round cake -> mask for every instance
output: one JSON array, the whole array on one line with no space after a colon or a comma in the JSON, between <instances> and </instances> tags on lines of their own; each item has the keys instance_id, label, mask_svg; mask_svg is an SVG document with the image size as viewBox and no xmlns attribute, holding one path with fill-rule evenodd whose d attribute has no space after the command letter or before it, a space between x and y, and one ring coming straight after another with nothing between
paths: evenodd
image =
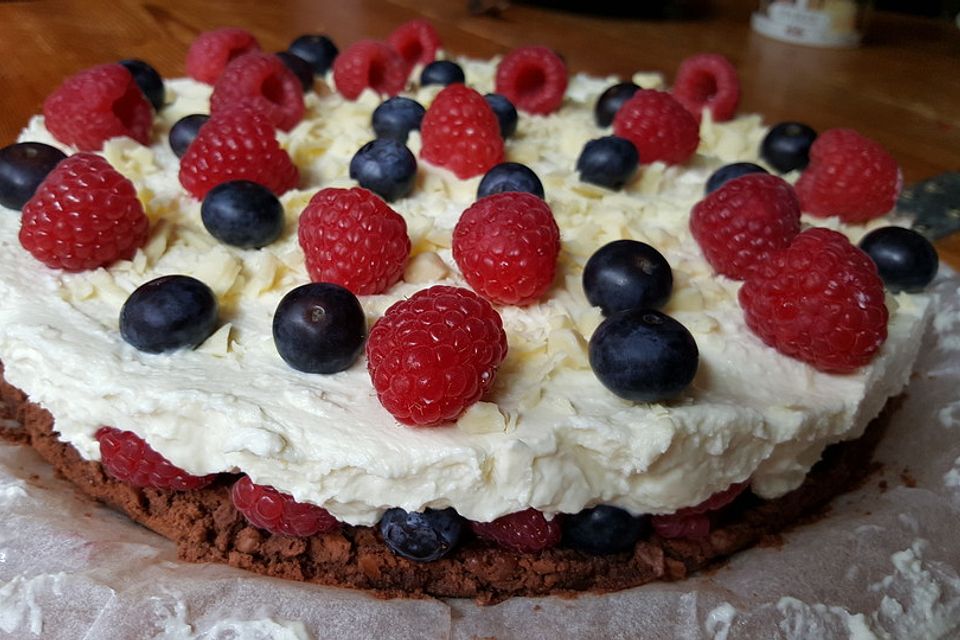
<instances>
[{"instance_id":1,"label":"round cake","mask_svg":"<svg viewBox=\"0 0 960 640\"><path fill-rule=\"evenodd\" d=\"M932 310L928 296L917 292L882 293L885 335L861 362L836 368L788 355L746 317L742 288L758 286L762 276L731 277L691 229L691 212L705 202L707 181L720 167L749 161L777 174L761 147L769 130L757 115L722 116L719 103L691 113L697 144L684 159L664 158L636 142L640 165L616 185L597 184L582 163L587 142L631 131L622 107L613 126L597 124L596 104L616 79L577 74L554 81L554 63L534 47L520 50L535 61L458 59L466 84L429 85L423 59L403 60L402 38L364 53L351 46L303 95L300 118L261 108L226 89L245 86L242 55L222 71L240 79L166 79L163 101L142 141L128 132L91 149L133 185L149 227L127 256L84 270L49 268L23 240L26 224L13 209L0 216L0 344L6 402L25 425L31 444L80 487L177 542L184 559L224 562L277 576L404 594L497 598L577 590L626 588L654 579L675 579L754 542L816 508L867 473L871 438L859 438L907 384ZM420 426L396 413L374 375L382 319L437 285L466 291L502 322L506 350L473 398L452 418ZM668 297L642 316L678 322L695 342L692 378L668 395L615 394L591 363L599 327L627 312L605 312L583 291L584 267L602 246L625 239L643 242L665 257L673 281ZM401 261L371 290L350 280L365 267L345 268L339 282L314 261L301 217L326 195L340 203L358 184L377 189L351 161L376 136L371 118L388 93L403 95L427 108L421 125L407 132L405 146L417 161L411 185L377 200L383 221L398 213L407 242ZM280 235L262 247L246 248L216 238L201 204L214 182L232 180L232 171L214 166L194 176L199 145L224 144L216 158L227 158L231 143L214 139L238 113L256 123L272 122L280 149L257 148L269 177L242 176L276 191L283 211ZM274 337L280 301L303 284L330 279L357 294L371 342L341 371L311 374L291 367ZM489 199L522 203L521 217L543 209L555 223L558 250L531 274L540 290L507 300L495 292L486 247L479 276L465 273L466 211ZM207 285L219 305L215 323L196 347L153 354L126 340L121 311L137 288L162 276L189 276ZM534 88L513 94L521 115L497 158L448 121L484 94L510 91L510 65L527 65L540 74ZM101 466L105 426L131 433L188 477L212 476L193 488L134 485ZM241 482L263 492L250 499L320 507L329 524L305 536L243 514L236 503ZM892 221L882 216L810 215L823 189L799 185L805 212L792 234L812 226L838 231L853 242ZM501 161L530 168L543 186L543 199L510 191L477 198L485 173ZM86 149L49 120L64 117L49 101L19 136L75 155ZM170 146L171 130L183 117L213 112L181 159ZM412 560L417 528L410 515L443 513L445 529L426 527L438 547ZM640 72L632 79L653 102L670 95L660 74ZM354 58L385 66L352 92ZM272 84L285 73L274 71L254 92L286 108ZM391 251L378 235L366 247L375 263ZM381 85L397 59L403 68L399 87ZM297 171L279 184L283 152ZM531 102L528 93L555 94L556 105ZM398 516L405 543L385 531ZM488 105L477 121L502 125ZM749 264L777 265L772 249ZM423 403L446 393L426 384ZM530 251L549 254L549 234ZM485 221L472 233L481 235L500 222ZM727 77L706 67L721 90ZM796 170L784 174L787 186L803 174ZM447 344L449 336L438 329L433 342ZM508 240L527 231L505 227ZM336 247L352 245L349 229Z\"/></svg>"}]
</instances>

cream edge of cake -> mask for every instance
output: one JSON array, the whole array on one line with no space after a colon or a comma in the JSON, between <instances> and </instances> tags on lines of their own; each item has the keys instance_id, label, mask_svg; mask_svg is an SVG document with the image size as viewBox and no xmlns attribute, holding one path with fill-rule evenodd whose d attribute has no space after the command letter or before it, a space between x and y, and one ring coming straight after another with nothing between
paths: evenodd
<instances>
[{"instance_id":1,"label":"cream edge of cake","mask_svg":"<svg viewBox=\"0 0 960 640\"><path fill-rule=\"evenodd\" d=\"M156 118L150 148L123 137L108 141L100 153L135 184L152 226L148 242L131 260L75 275L47 268L19 246L19 213L7 210L0 215L0 349L6 379L52 413L59 435L89 460L100 459L94 433L102 424L133 431L176 465L194 474L237 471L328 510L344 523L371 526L387 508L454 507L464 518L484 522L531 507L550 514L576 512L599 503L619 506L637 514L669 513L698 503L733 483L749 480L754 493L772 499L798 487L827 444L858 437L887 401L905 389L932 311L929 295L888 293L889 337L872 363L849 375L826 374L768 348L747 328L735 296L741 284L713 273L688 230L688 217L712 171L730 161L758 161L758 146L766 130L759 115L742 115L726 123L702 122L699 152L684 166L643 165L635 178L619 193L581 182L574 167L585 141L610 134L592 121L595 98L617 79L573 74L561 110L547 117L521 114L517 133L505 143L505 159L525 163L539 175L561 231L562 247L555 284L539 303L526 308L500 307L510 347L492 392L454 424L430 428L403 427L379 404L362 357L349 369L335 375L305 374L287 367L273 346L272 315L284 293L309 281L296 232L297 216L318 188L356 186L348 176L349 159L373 134L369 116L382 99L368 89L353 103L334 93L329 73L306 98L305 120L278 139L301 171L301 188L282 195L287 224L279 241L260 250L242 250L219 243L202 227L199 202L178 185L178 161L167 145L167 131L183 115L209 112L210 87L185 79L166 80L168 104ZM637 404L620 399L600 385L587 363L587 342L603 316L586 301L579 282L584 262L603 244L624 237L647 242L664 254L674 271L674 292L664 310L691 330L700 350L700 369L690 389L666 404ZM435 283L466 286L450 254L451 232L461 212L474 201L480 177L464 180L419 160L417 183L411 196L390 204L407 222L413 250L403 279L383 295L360 296L370 326L394 302ZM165 274L189 274L207 283L219 297L222 327L197 349L162 355L143 354L122 340L117 326L120 307L137 285ZM464 68L468 85L483 93L492 91L495 62L455 58ZM855 242L867 231L892 223L888 217L858 227L804 216L804 223L841 230ZM18 140L43 142L74 152L55 140L35 115ZM439 86L403 92L428 107ZM645 88L663 88L660 74L637 74L633 80ZM420 135L413 131L407 145L418 156Z\"/></svg>"}]
</instances>

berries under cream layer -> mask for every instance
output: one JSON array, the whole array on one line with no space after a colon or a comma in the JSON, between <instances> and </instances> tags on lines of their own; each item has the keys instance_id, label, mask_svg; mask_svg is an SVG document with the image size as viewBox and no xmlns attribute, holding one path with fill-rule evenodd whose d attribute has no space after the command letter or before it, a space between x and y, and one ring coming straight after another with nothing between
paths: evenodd
<instances>
[{"instance_id":1,"label":"berries under cream layer","mask_svg":"<svg viewBox=\"0 0 960 640\"><path fill-rule=\"evenodd\" d=\"M581 182L574 167L585 142L610 133L594 124L592 110L597 97L614 79L572 76L561 110L550 116L521 116L516 135L507 140L504 159L528 164L541 179L562 236L557 278L540 303L525 308L500 306L510 348L491 392L454 424L423 430L400 425L379 403L362 358L346 371L331 375L299 373L286 365L274 348L270 322L283 294L309 280L297 236L297 217L318 188L355 186L347 173L352 154L374 137L369 117L381 100L368 89L353 103L322 86L307 96L305 120L278 138L302 173L300 187L282 196L287 224L278 242L260 250L242 250L219 243L202 226L199 203L177 181L178 160L167 145L167 131L181 116L209 112L209 87L186 79L167 82L168 104L158 117L148 148L126 138L108 141L102 154L135 184L151 223L147 244L131 259L91 272L68 274L46 268L19 246L17 212L0 214L0 354L7 379L53 413L60 436L91 460L100 457L95 433L103 424L135 432L174 464L195 475L238 470L352 524L373 524L391 506L413 511L452 506L465 518L483 523L524 509L572 513L594 504L613 504L637 513L671 513L745 480L761 497L776 497L798 486L827 444L858 436L889 398L904 390L931 310L925 295L888 295L889 337L874 361L851 375L828 375L766 347L746 326L736 296L741 284L714 274L689 232L689 214L713 169L732 161L755 161L765 128L758 116L744 116L720 125L703 119L699 151L686 165L649 164L619 193ZM669 260L676 284L664 310L692 331L700 352L700 370L687 392L667 404L635 404L616 397L599 383L587 363L587 342L602 317L586 300L579 284L584 263L599 246L622 237L654 245ZM451 256L451 232L460 215L474 201L480 177L464 180L421 161L413 193L391 204L406 220L413 250L403 278L384 295L360 296L369 326L395 301L434 284L467 286ZM137 285L167 274L188 274L208 284L219 297L222 326L198 350L156 356L139 352L121 340L117 324L120 307ZM492 91L495 63L461 60L468 84L481 92ZM20 137L72 150L56 142L36 116ZM806 217L806 221L839 229L855 240L887 220L856 227ZM426 87L408 94L427 106L440 87ZM646 88L657 88L659 77L639 74L634 80ZM417 155L421 139L414 131L407 143Z\"/></svg>"}]
</instances>

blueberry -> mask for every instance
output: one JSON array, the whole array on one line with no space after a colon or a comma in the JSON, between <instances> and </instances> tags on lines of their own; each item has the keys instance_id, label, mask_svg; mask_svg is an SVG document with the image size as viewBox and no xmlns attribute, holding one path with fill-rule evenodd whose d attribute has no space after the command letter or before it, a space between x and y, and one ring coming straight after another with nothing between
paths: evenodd
<instances>
[{"instance_id":1,"label":"blueberry","mask_svg":"<svg viewBox=\"0 0 960 640\"><path fill-rule=\"evenodd\" d=\"M203 114L194 114L183 117L174 124L169 133L169 144L174 153L180 158L186 153L187 149L196 137L202 125L207 122L210 116Z\"/></svg>"},{"instance_id":2,"label":"blueberry","mask_svg":"<svg viewBox=\"0 0 960 640\"><path fill-rule=\"evenodd\" d=\"M33 196L40 184L59 162L67 157L58 149L47 144L35 142L24 142L10 145L0 149L0 205L12 209L20 210Z\"/></svg>"},{"instance_id":3,"label":"blueberry","mask_svg":"<svg viewBox=\"0 0 960 640\"><path fill-rule=\"evenodd\" d=\"M807 125L795 122L783 122L772 127L761 143L761 157L774 168L782 174L792 170L805 168L809 162L809 151L817 136L816 131Z\"/></svg>"},{"instance_id":4,"label":"blueberry","mask_svg":"<svg viewBox=\"0 0 960 640\"><path fill-rule=\"evenodd\" d=\"M705 193L709 194L717 189L727 182L735 178L754 173L768 173L766 169L753 163L745 162L739 162L726 165L719 168L708 178L705 188Z\"/></svg>"},{"instance_id":5,"label":"blueberry","mask_svg":"<svg viewBox=\"0 0 960 640\"><path fill-rule=\"evenodd\" d=\"M275 53L288 69L293 72L300 82L304 93L313 89L314 81L314 71L311 64L299 56L288 51Z\"/></svg>"},{"instance_id":6,"label":"blueberry","mask_svg":"<svg viewBox=\"0 0 960 640\"><path fill-rule=\"evenodd\" d=\"M366 144L358 150L350 162L349 175L363 187L377 194L388 202L404 197L412 191L417 171L417 163L413 154L403 143L387 138L378 138Z\"/></svg>"},{"instance_id":7,"label":"blueberry","mask_svg":"<svg viewBox=\"0 0 960 640\"><path fill-rule=\"evenodd\" d=\"M141 351L149 353L162 353L184 348L193 348L201 344L212 334L218 323L218 304L215 295L207 285L197 279L183 275L171 275L154 279L138 287L129 297L121 308L119 322L121 335L124 340Z\"/></svg>"},{"instance_id":8,"label":"blueberry","mask_svg":"<svg viewBox=\"0 0 960 640\"><path fill-rule=\"evenodd\" d=\"M695 340L688 330L676 320L658 311L646 309L631 309L612 314L599 325L589 342L589 362L597 378L611 391L622 398L638 402L658 402L674 397L685 389L693 379L698 368L699 354Z\"/></svg>"},{"instance_id":9,"label":"blueberry","mask_svg":"<svg viewBox=\"0 0 960 640\"><path fill-rule=\"evenodd\" d=\"M126 59L119 62L132 74L133 78L155 110L155 112L159 112L163 108L165 100L165 91L163 81L159 73L150 65L142 60L134 59Z\"/></svg>"},{"instance_id":10,"label":"blueberry","mask_svg":"<svg viewBox=\"0 0 960 640\"><path fill-rule=\"evenodd\" d=\"M298 37L292 41L287 50L306 61L311 65L315 74L324 75L329 70L338 54L338 49L328 36L316 34L307 34Z\"/></svg>"},{"instance_id":11,"label":"blueberry","mask_svg":"<svg viewBox=\"0 0 960 640\"><path fill-rule=\"evenodd\" d=\"M594 555L614 554L631 550L645 531L645 518L633 516L623 509L605 505L600 505L565 517L563 521L563 545Z\"/></svg>"},{"instance_id":12,"label":"blueberry","mask_svg":"<svg viewBox=\"0 0 960 640\"><path fill-rule=\"evenodd\" d=\"M530 193L544 199L545 195L542 184L535 172L525 165L513 162L505 162L494 166L483 177L478 187L477 199L503 192L523 192Z\"/></svg>"},{"instance_id":13,"label":"blueberry","mask_svg":"<svg viewBox=\"0 0 960 640\"><path fill-rule=\"evenodd\" d=\"M329 374L345 370L353 364L362 351L366 333L365 315L357 297L347 289L339 285L330 283L310 283L295 288L285 295L277 307L273 321L273 337L278 353L290 367L302 372Z\"/></svg>"},{"instance_id":14,"label":"blueberry","mask_svg":"<svg viewBox=\"0 0 960 640\"><path fill-rule=\"evenodd\" d=\"M207 193L201 206L201 219L208 232L223 243L242 248L258 248L271 244L281 235L284 225L284 210L278 198L267 188L257 183L243 180L237 180L219 184Z\"/></svg>"},{"instance_id":15,"label":"blueberry","mask_svg":"<svg viewBox=\"0 0 960 640\"><path fill-rule=\"evenodd\" d=\"M420 82L421 86L434 85L442 85L444 86L456 83L465 83L465 76L463 70L457 63L446 60L435 60L424 67L420 76Z\"/></svg>"},{"instance_id":16,"label":"blueberry","mask_svg":"<svg viewBox=\"0 0 960 640\"><path fill-rule=\"evenodd\" d=\"M671 295L673 281L671 268L661 253L647 244L633 240L623 239L608 243L596 251L586 263L582 277L583 288L589 302L594 306L599 306L605 316L621 311L632 309L657 309L664 305Z\"/></svg>"},{"instance_id":17,"label":"blueberry","mask_svg":"<svg viewBox=\"0 0 960 640\"><path fill-rule=\"evenodd\" d=\"M594 113L596 123L600 127L607 127L611 125L616 114L620 107L636 93L641 87L631 82L625 82L616 84L608 88L600 95L595 106Z\"/></svg>"},{"instance_id":18,"label":"blueberry","mask_svg":"<svg viewBox=\"0 0 960 640\"><path fill-rule=\"evenodd\" d=\"M394 553L408 559L420 562L428 562L436 560L444 556L456 546L462 530L462 521L453 508L448 508L441 510L427 509L423 512L408 512L400 508L392 508L385 512L380 522L380 531L385 543Z\"/></svg>"},{"instance_id":19,"label":"blueberry","mask_svg":"<svg viewBox=\"0 0 960 640\"><path fill-rule=\"evenodd\" d=\"M923 290L936 276L939 265L938 255L934 247L925 237L914 231L906 228L891 226L877 229L864 236L858 246L868 254L877 266L881 278L888 289L895 293L903 291L914 293Z\"/></svg>"},{"instance_id":20,"label":"blueberry","mask_svg":"<svg viewBox=\"0 0 960 640\"><path fill-rule=\"evenodd\" d=\"M512 102L504 96L494 93L484 94L484 98L498 119L501 137L506 138L512 136L516 131L518 120L518 114L516 109Z\"/></svg>"},{"instance_id":21,"label":"blueberry","mask_svg":"<svg viewBox=\"0 0 960 640\"><path fill-rule=\"evenodd\" d=\"M635 173L639 164L639 156L635 147L629 140L615 136L608 136L588 141L585 145L577 161L576 166L582 181L594 184L618 191Z\"/></svg>"},{"instance_id":22,"label":"blueberry","mask_svg":"<svg viewBox=\"0 0 960 640\"><path fill-rule=\"evenodd\" d=\"M410 130L419 130L425 111L424 107L414 100L406 97L395 96L381 103L374 111L372 117L372 125L377 137L393 139L405 144Z\"/></svg>"}]
</instances>

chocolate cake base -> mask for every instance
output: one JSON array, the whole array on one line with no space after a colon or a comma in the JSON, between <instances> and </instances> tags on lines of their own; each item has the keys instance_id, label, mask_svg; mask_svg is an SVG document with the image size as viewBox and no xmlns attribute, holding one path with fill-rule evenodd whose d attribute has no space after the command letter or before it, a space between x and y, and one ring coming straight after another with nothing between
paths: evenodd
<instances>
[{"instance_id":1,"label":"chocolate cake base","mask_svg":"<svg viewBox=\"0 0 960 640\"><path fill-rule=\"evenodd\" d=\"M421 564L395 556L383 543L376 528L343 526L339 531L302 538L275 535L249 525L230 503L229 488L238 476L223 473L211 487L189 492L133 488L107 476L99 463L83 460L74 448L58 439L52 416L3 379L0 366L0 397L3 401L2 416L20 421L22 428L1 428L3 438L27 443L84 493L127 514L130 518L177 543L179 557L189 562L218 562L280 578L373 591L387 597L435 596L472 598L481 603L493 603L509 597L619 590L658 580L678 580L780 532L823 508L835 496L852 488L870 474L872 453L897 402L891 401L860 439L831 446L800 488L776 500L762 500L747 492L717 514L709 537L695 540L663 539L652 533L637 543L633 551L607 556L592 556L570 549L556 548L533 554L514 553L470 537L445 559Z\"/></svg>"}]
</instances>

